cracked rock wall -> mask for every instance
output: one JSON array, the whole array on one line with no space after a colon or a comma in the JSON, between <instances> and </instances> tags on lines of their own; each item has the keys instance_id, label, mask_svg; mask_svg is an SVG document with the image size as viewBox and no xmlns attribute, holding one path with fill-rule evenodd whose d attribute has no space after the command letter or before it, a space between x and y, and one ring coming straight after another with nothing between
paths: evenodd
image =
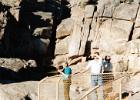
<instances>
[{"instance_id":1,"label":"cracked rock wall","mask_svg":"<svg viewBox=\"0 0 140 100\"><path fill-rule=\"evenodd\" d=\"M139 48L140 43L139 39L140 39L139 19L140 9L139 0L128 0L124 1L120 0L95 0L95 2L89 0L88 2L85 0L81 0L82 4L80 5L78 1L77 4L73 5L70 1L70 5L71 4L71 17L67 19L63 20L57 28L57 31L56 36L59 35L59 37L56 37L57 39L55 52L59 51L62 48L56 48L58 47L64 43L66 44L62 47L64 48L62 53L55 53L56 57L54 60L54 64L58 65L65 61L67 57L70 57L72 61L78 57L80 57L89 56L90 54L91 48L99 48L102 56L109 55L111 55L113 64L114 66L114 71L139 70L138 61L139 63L140 46ZM122 61L123 65L123 67L122 68L119 62ZM63 31L62 29L63 26Z\"/></svg>"}]
</instances>

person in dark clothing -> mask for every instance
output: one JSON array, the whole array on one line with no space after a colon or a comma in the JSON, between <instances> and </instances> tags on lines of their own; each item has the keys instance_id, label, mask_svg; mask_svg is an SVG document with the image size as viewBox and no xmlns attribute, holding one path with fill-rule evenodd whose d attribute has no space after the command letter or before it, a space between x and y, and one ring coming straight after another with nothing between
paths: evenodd
<instances>
[{"instance_id":1,"label":"person in dark clothing","mask_svg":"<svg viewBox=\"0 0 140 100\"><path fill-rule=\"evenodd\" d=\"M109 56L105 56L105 59L103 61L104 73L107 73L112 72L112 68L111 57Z\"/></svg>"}]
</instances>

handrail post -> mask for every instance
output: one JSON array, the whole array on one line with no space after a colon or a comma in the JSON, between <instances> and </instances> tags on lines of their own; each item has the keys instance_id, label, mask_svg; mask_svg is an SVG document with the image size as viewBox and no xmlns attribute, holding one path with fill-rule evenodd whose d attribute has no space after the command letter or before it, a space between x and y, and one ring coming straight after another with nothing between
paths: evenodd
<instances>
[{"instance_id":1,"label":"handrail post","mask_svg":"<svg viewBox=\"0 0 140 100\"><path fill-rule=\"evenodd\" d=\"M59 84L61 80L61 78L59 78L58 82L56 84L56 100L59 100Z\"/></svg>"},{"instance_id":2,"label":"handrail post","mask_svg":"<svg viewBox=\"0 0 140 100\"><path fill-rule=\"evenodd\" d=\"M122 77L120 80L120 87L119 96L119 100L122 100Z\"/></svg>"},{"instance_id":3,"label":"handrail post","mask_svg":"<svg viewBox=\"0 0 140 100\"><path fill-rule=\"evenodd\" d=\"M37 100L40 100L40 84L48 78L48 76L43 79L39 81L37 88L38 96Z\"/></svg>"},{"instance_id":4,"label":"handrail post","mask_svg":"<svg viewBox=\"0 0 140 100\"><path fill-rule=\"evenodd\" d=\"M38 88L38 99L36 100L40 100L40 83L39 81Z\"/></svg>"}]
</instances>

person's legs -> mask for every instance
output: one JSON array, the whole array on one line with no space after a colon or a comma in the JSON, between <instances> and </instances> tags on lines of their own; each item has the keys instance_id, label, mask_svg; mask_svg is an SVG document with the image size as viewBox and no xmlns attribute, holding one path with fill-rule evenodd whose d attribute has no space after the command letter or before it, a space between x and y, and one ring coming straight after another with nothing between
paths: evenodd
<instances>
[{"instance_id":1,"label":"person's legs","mask_svg":"<svg viewBox=\"0 0 140 100\"><path fill-rule=\"evenodd\" d=\"M97 76L93 75L91 77L91 83L92 87L98 86L97 85ZM97 100L97 95L95 89L92 93L92 100Z\"/></svg>"},{"instance_id":2,"label":"person's legs","mask_svg":"<svg viewBox=\"0 0 140 100\"><path fill-rule=\"evenodd\" d=\"M97 89L98 95L98 100L104 100L103 85L102 75L99 75L98 78L98 85L99 85L101 86Z\"/></svg>"},{"instance_id":3,"label":"person's legs","mask_svg":"<svg viewBox=\"0 0 140 100\"><path fill-rule=\"evenodd\" d=\"M63 81L64 85L64 96L65 100L70 100L69 92L70 90L70 81L69 80L65 80Z\"/></svg>"}]
</instances>

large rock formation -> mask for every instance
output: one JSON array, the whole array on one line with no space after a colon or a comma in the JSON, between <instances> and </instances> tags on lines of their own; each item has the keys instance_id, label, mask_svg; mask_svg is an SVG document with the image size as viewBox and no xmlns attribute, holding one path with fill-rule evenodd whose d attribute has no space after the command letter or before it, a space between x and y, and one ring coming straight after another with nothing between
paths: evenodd
<instances>
[{"instance_id":1,"label":"large rock formation","mask_svg":"<svg viewBox=\"0 0 140 100\"><path fill-rule=\"evenodd\" d=\"M8 81L12 82L18 79L22 80L31 79L35 79L33 77L38 77L42 75L38 74L33 74L34 68L37 73L47 70L41 66L49 66L49 64L59 66L69 58L70 64L76 64L82 61L91 54L91 48L99 48L102 56L111 55L113 66L113 71L136 71L140 70L140 56L139 58L140 50L140 27L140 9L139 0L55 0L57 1L51 0L0 0L0 64L0 68L2 73L0 73L0 79L6 80L5 76L9 73ZM13 99L17 100L20 98L16 97ZM12 97L7 97L7 100ZM21 94L22 98L23 100L23 94ZM3 92L1 93L6 96ZM33 76L29 78L30 75Z\"/></svg>"},{"instance_id":2,"label":"large rock formation","mask_svg":"<svg viewBox=\"0 0 140 100\"><path fill-rule=\"evenodd\" d=\"M68 15L65 15L61 14L66 10L65 2L64 4L59 1L55 1L35 0L0 0L0 58L0 74L1 72L0 80L1 82L1 79L16 79L13 81L18 81L18 79L22 80L38 79L42 78L44 74L42 73L46 73L46 70L50 70L46 67L50 66L51 60L54 55L53 56L54 50L54 45L55 37L55 33L57 25L61 20L61 19L66 17ZM64 50L58 50L58 55L59 53L60 52ZM58 47L61 46L62 41L58 46ZM9 73L8 77L6 74Z\"/></svg>"},{"instance_id":3,"label":"large rock formation","mask_svg":"<svg viewBox=\"0 0 140 100\"><path fill-rule=\"evenodd\" d=\"M112 60L114 66L114 70L117 71L125 71L135 69L132 65L132 59L137 61L138 63L139 47L137 44L139 44L139 38L140 34L139 29L139 1L135 0L133 1L127 0L123 1L119 0L101 0L89 1L91 0L76 1L70 0L71 10L71 17L67 19L65 19L65 22L72 21L74 22L69 24L67 27L62 20L62 23L58 26L62 26L65 28L58 28L59 31L56 32L56 38L60 41L64 41L64 39L68 36L66 35L70 35L70 39L67 45L68 45L68 52L63 52L56 56L61 56L61 55L65 56L65 58L69 57L73 59L73 57L84 56L89 56L91 51L91 48L99 48L102 56L109 55L111 55L113 59ZM61 36L61 34L66 37L64 38L58 38L58 35ZM54 50L58 51L58 46L58 42L56 42L56 49ZM73 31L63 31L63 29L69 29ZM59 47L60 51L61 49L63 47ZM63 44L63 42L60 43ZM70 28L68 27L71 26Z\"/></svg>"}]
</instances>

